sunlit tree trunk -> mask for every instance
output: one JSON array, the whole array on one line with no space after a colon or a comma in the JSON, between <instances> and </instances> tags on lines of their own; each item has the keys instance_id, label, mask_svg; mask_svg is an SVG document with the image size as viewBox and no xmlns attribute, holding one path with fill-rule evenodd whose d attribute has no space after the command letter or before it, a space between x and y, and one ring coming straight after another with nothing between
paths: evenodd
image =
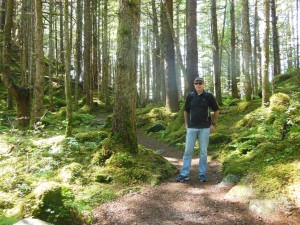
<instances>
[{"instance_id":1,"label":"sunlit tree trunk","mask_svg":"<svg viewBox=\"0 0 300 225\"><path fill-rule=\"evenodd\" d=\"M269 102L270 96L270 92L269 87L270 89L269 78L269 69L268 71L269 63L269 42L270 22L270 1L268 0L264 0L263 3L263 7L264 11L263 16L264 14L263 23L263 33L262 54L262 105L264 106Z\"/></svg>"},{"instance_id":2,"label":"sunlit tree trunk","mask_svg":"<svg viewBox=\"0 0 300 225\"><path fill-rule=\"evenodd\" d=\"M254 19L254 38L253 55L253 95L256 96L258 95L258 57L259 40L258 29L258 13L257 0L255 0Z\"/></svg>"},{"instance_id":3,"label":"sunlit tree trunk","mask_svg":"<svg viewBox=\"0 0 300 225\"><path fill-rule=\"evenodd\" d=\"M44 94L44 83L45 69L43 45L43 25L42 0L35 0L35 41L36 71L34 84L33 97L33 109L31 119L31 126L35 125L36 122L40 120L43 115L44 111L44 106L43 102Z\"/></svg>"},{"instance_id":4,"label":"sunlit tree trunk","mask_svg":"<svg viewBox=\"0 0 300 225\"><path fill-rule=\"evenodd\" d=\"M65 61L64 56L64 21L63 23L64 19L64 15L63 10L64 10L63 1L65 0L60 0L59 2L59 6L60 16L59 14L60 22L60 33L59 31L60 39L60 58L62 65Z\"/></svg>"},{"instance_id":5,"label":"sunlit tree trunk","mask_svg":"<svg viewBox=\"0 0 300 225\"><path fill-rule=\"evenodd\" d=\"M83 14L82 5L82 0L77 0L77 5L76 12L77 24L76 22L77 27L76 32L76 44L75 42L76 48L76 57L75 55L76 60L76 62L75 60L76 65L75 88L75 93L74 110L77 110L78 108L79 94L79 80L82 74L82 22Z\"/></svg>"},{"instance_id":6,"label":"sunlit tree trunk","mask_svg":"<svg viewBox=\"0 0 300 225\"><path fill-rule=\"evenodd\" d=\"M214 75L214 86L216 99L220 105L222 105L222 101L221 84L220 64L219 48L218 37L217 17L216 8L216 0L211 0L211 20L212 32L213 52Z\"/></svg>"},{"instance_id":7,"label":"sunlit tree trunk","mask_svg":"<svg viewBox=\"0 0 300 225\"><path fill-rule=\"evenodd\" d=\"M117 36L117 58L116 73L115 94L115 102L113 114L112 131L112 137L117 143L121 143L124 149L132 153L137 153L138 149L137 139L136 114L136 101L137 97L136 92L137 66L137 61L139 37L140 11L140 0L133 1L127 0L120 0L118 33Z\"/></svg>"},{"instance_id":8,"label":"sunlit tree trunk","mask_svg":"<svg viewBox=\"0 0 300 225\"><path fill-rule=\"evenodd\" d=\"M64 0L64 14L65 18L64 22L65 40L65 44L64 49L66 50L65 55L65 86L66 106L66 130L65 134L67 138L68 137L72 135L72 106L71 85L70 77L71 65L71 47L70 43L69 24L69 19L68 0Z\"/></svg>"},{"instance_id":9,"label":"sunlit tree trunk","mask_svg":"<svg viewBox=\"0 0 300 225\"><path fill-rule=\"evenodd\" d=\"M186 29L187 49L186 62L186 66L188 81L188 85L187 90L189 91L193 91L194 89L194 79L199 76L198 75L198 56L197 35L197 1L195 0L190 0L186 2L187 8L187 22Z\"/></svg>"},{"instance_id":10,"label":"sunlit tree trunk","mask_svg":"<svg viewBox=\"0 0 300 225\"><path fill-rule=\"evenodd\" d=\"M273 47L274 65L274 76L275 76L281 73L280 53L279 44L279 39L277 25L276 1L274 0L270 0L271 4L272 22L273 40Z\"/></svg>"},{"instance_id":11,"label":"sunlit tree trunk","mask_svg":"<svg viewBox=\"0 0 300 225\"><path fill-rule=\"evenodd\" d=\"M242 17L242 27L243 45L242 43L243 49L243 66L242 71L245 79L244 86L246 101L251 101L252 90L251 83L250 67L251 59L251 38L250 33L249 12L249 5L248 0L243 0L242 3L243 8Z\"/></svg>"},{"instance_id":12,"label":"sunlit tree trunk","mask_svg":"<svg viewBox=\"0 0 300 225\"><path fill-rule=\"evenodd\" d=\"M165 58L166 68L166 108L172 112L177 112L179 109L178 92L176 83L175 62L175 57L174 40L172 36L173 16L173 1L171 0L165 0L164 3L164 14L165 18L162 27L163 25L164 36L165 40L164 45ZM168 15L169 17L169 22L168 19Z\"/></svg>"},{"instance_id":13,"label":"sunlit tree trunk","mask_svg":"<svg viewBox=\"0 0 300 225\"><path fill-rule=\"evenodd\" d=\"M104 99L105 105L108 106L110 105L109 98L109 65L110 59L108 47L109 46L108 39L108 0L104 0L103 2L104 6L103 11L103 32L102 51L103 56L102 59L102 95Z\"/></svg>"},{"instance_id":14,"label":"sunlit tree trunk","mask_svg":"<svg viewBox=\"0 0 300 225\"><path fill-rule=\"evenodd\" d=\"M54 44L53 33L54 35L53 28L53 23L54 5L54 1L52 0L50 0L49 15L49 57L48 55L49 61L48 71L49 79L48 85L49 87L49 109L50 111L54 111L53 94L53 83L52 85L53 79L53 75L54 49Z\"/></svg>"},{"instance_id":15,"label":"sunlit tree trunk","mask_svg":"<svg viewBox=\"0 0 300 225\"><path fill-rule=\"evenodd\" d=\"M231 27L231 50L231 58L230 62L231 70L230 68L231 75L232 97L235 98L239 98L238 92L237 81L237 74L236 63L237 65L236 58L236 40L235 21L235 4L234 0L231 0L230 3L230 9Z\"/></svg>"}]
</instances>

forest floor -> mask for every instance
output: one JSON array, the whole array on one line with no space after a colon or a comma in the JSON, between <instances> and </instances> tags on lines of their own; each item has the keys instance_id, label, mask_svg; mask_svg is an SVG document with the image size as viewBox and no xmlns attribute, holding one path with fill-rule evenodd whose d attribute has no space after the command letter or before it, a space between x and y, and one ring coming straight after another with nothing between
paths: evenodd
<instances>
[{"instance_id":1,"label":"forest floor","mask_svg":"<svg viewBox=\"0 0 300 225\"><path fill-rule=\"evenodd\" d=\"M184 225L197 224L281 224L300 224L300 216L296 213L290 214L281 209L269 214L257 214L249 209L247 204L237 200L227 198L226 195L232 186L222 184L222 177L221 164L216 161L209 161L207 171L208 182L202 183L198 180L197 165L198 167L198 158L193 158L190 179L182 183L177 183L176 180L182 161L182 150L169 146L138 131L138 142L146 147L154 150L163 152L162 156L166 158L178 168L177 173L167 181L155 187L147 186L143 187L141 191L136 193L130 193L115 200L115 201L103 204L94 210L94 214L95 220L93 224L109 225L110 224L147 224L155 225L180 224Z\"/></svg>"}]
</instances>

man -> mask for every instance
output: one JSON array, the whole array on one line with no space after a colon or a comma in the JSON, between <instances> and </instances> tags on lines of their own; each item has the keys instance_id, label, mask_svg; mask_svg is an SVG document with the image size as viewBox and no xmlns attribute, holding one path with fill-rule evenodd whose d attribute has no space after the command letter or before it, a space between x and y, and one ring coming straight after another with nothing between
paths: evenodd
<instances>
[{"instance_id":1,"label":"man","mask_svg":"<svg viewBox=\"0 0 300 225\"><path fill-rule=\"evenodd\" d=\"M198 169L199 173L199 178L202 183L207 181L206 175L207 159L207 150L209 142L209 135L214 131L219 113L219 107L214 96L210 93L204 90L204 79L198 76L194 81L195 91L191 92L187 97L185 103L184 110L184 114L185 126L187 130L186 139L185 151L183 157L183 163L177 182L182 182L188 180L189 178L190 169L195 145L197 138L199 141L200 152ZM209 110L211 108L214 112L212 118Z\"/></svg>"}]
</instances>

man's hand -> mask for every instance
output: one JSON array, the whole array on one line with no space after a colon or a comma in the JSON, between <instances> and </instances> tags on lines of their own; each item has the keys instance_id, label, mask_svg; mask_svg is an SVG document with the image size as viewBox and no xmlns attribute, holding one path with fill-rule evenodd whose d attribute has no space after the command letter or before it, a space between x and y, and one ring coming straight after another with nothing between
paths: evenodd
<instances>
[{"instance_id":1,"label":"man's hand","mask_svg":"<svg viewBox=\"0 0 300 225\"><path fill-rule=\"evenodd\" d=\"M215 127L212 123L210 126L210 133L214 133L213 132L215 128Z\"/></svg>"}]
</instances>

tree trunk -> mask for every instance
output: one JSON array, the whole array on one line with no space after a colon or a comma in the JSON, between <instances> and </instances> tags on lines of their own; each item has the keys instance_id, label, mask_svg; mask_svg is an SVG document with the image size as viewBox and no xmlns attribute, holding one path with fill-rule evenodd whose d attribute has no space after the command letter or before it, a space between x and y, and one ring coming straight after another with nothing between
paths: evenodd
<instances>
[{"instance_id":1,"label":"tree trunk","mask_svg":"<svg viewBox=\"0 0 300 225\"><path fill-rule=\"evenodd\" d=\"M76 41L76 57L75 55L76 61L76 68L75 87L75 99L74 110L78 110L79 92L79 80L82 74L82 30L82 19L83 17L82 12L83 14L82 5L82 0L77 0L77 4L76 15L77 20Z\"/></svg>"},{"instance_id":2,"label":"tree trunk","mask_svg":"<svg viewBox=\"0 0 300 225\"><path fill-rule=\"evenodd\" d=\"M158 26L158 18L156 9L155 0L152 0L153 21L153 25L154 41L153 40L154 46L154 51L153 58L154 56L153 62L154 66L153 67L154 71L153 72L154 75L153 82L154 89L153 94L153 100L154 102L158 102L162 100L161 95L162 97L162 84L161 65L161 51L160 38Z\"/></svg>"},{"instance_id":3,"label":"tree trunk","mask_svg":"<svg viewBox=\"0 0 300 225\"><path fill-rule=\"evenodd\" d=\"M92 39L93 37L92 44L93 42L92 49L92 57L93 55L92 62L92 70L91 89L91 96L93 96L93 93L96 88L97 88L98 78L99 71L98 68L98 40L97 33L98 35L97 28L98 30L97 19L97 0L92 0L92 32L93 34Z\"/></svg>"},{"instance_id":4,"label":"tree trunk","mask_svg":"<svg viewBox=\"0 0 300 225\"><path fill-rule=\"evenodd\" d=\"M65 86L66 106L66 130L65 134L67 138L68 137L72 136L72 106L71 85L70 81L71 61L71 47L70 43L69 26L69 19L68 0L65 0L64 5L64 14L65 18L64 22L65 40L65 44L64 49L66 50L65 55Z\"/></svg>"},{"instance_id":5,"label":"tree trunk","mask_svg":"<svg viewBox=\"0 0 300 225\"><path fill-rule=\"evenodd\" d=\"M12 53L11 54L12 39L11 37L13 21L14 1L8 1L6 7L6 14L4 30L3 37L4 48L3 49L3 67L2 80L4 84L8 91L8 94L12 96L16 100L17 112L17 119L18 125L25 127L29 125L30 113L30 96L29 89L17 85L13 82L10 65L11 61L11 57Z\"/></svg>"},{"instance_id":6,"label":"tree trunk","mask_svg":"<svg viewBox=\"0 0 300 225\"><path fill-rule=\"evenodd\" d=\"M49 56L48 55L49 61L48 70L49 80L48 84L49 88L49 109L50 111L54 111L53 94L53 70L54 54L54 50L53 27L53 21L54 5L54 1L52 0L50 0L49 15Z\"/></svg>"},{"instance_id":7,"label":"tree trunk","mask_svg":"<svg viewBox=\"0 0 300 225\"><path fill-rule=\"evenodd\" d=\"M255 0L255 6L254 25L254 39L253 56L253 96L257 96L258 94L258 50L259 44L258 25L258 13L257 0Z\"/></svg>"},{"instance_id":8,"label":"tree trunk","mask_svg":"<svg viewBox=\"0 0 300 225\"><path fill-rule=\"evenodd\" d=\"M64 17L63 8L64 10L63 1L60 1L59 4L60 18L59 16L60 20L60 34L59 32L60 36L60 61L63 65L65 61L64 56L64 22L63 24Z\"/></svg>"},{"instance_id":9,"label":"tree trunk","mask_svg":"<svg viewBox=\"0 0 300 225\"><path fill-rule=\"evenodd\" d=\"M44 106L43 102L44 94L44 85L45 67L44 63L43 40L43 23L42 4L42 0L35 0L35 39L36 71L34 84L33 97L34 95L33 104L33 111L31 119L31 125L34 126L36 122L38 122L41 118L44 112Z\"/></svg>"},{"instance_id":10,"label":"tree trunk","mask_svg":"<svg viewBox=\"0 0 300 225\"><path fill-rule=\"evenodd\" d=\"M251 61L251 39L250 34L249 13L249 5L248 0L243 0L242 3L243 8L242 11L242 30L243 42L242 47L243 45L243 67L242 69L244 76L245 81L244 84L245 93L246 101L251 101L252 90L251 85L250 67Z\"/></svg>"},{"instance_id":11,"label":"tree trunk","mask_svg":"<svg viewBox=\"0 0 300 225\"><path fill-rule=\"evenodd\" d=\"M274 0L270 0L271 4L272 22L273 40L273 46L274 64L274 76L275 76L281 73L280 55L279 43L279 39L277 25L276 5L276 1Z\"/></svg>"},{"instance_id":12,"label":"tree trunk","mask_svg":"<svg viewBox=\"0 0 300 225\"><path fill-rule=\"evenodd\" d=\"M85 0L84 3L84 87L86 94L86 105L92 108L91 83L91 45L92 29L91 22L92 24L91 17L91 0Z\"/></svg>"},{"instance_id":13,"label":"tree trunk","mask_svg":"<svg viewBox=\"0 0 300 225\"><path fill-rule=\"evenodd\" d=\"M121 0L120 2L118 31L117 38L117 50L115 94L115 101L112 126L112 138L118 142L116 143L121 143L125 150L133 153L137 153L138 149L137 137L136 130L137 132L136 121L136 89L137 67L137 61L139 37L140 11L140 0L131 1L129 0Z\"/></svg>"},{"instance_id":14,"label":"tree trunk","mask_svg":"<svg viewBox=\"0 0 300 225\"><path fill-rule=\"evenodd\" d=\"M6 7L6 1L8 0L2 0L0 7L0 30L3 31L4 29L5 24L6 10L5 11Z\"/></svg>"},{"instance_id":15,"label":"tree trunk","mask_svg":"<svg viewBox=\"0 0 300 225\"><path fill-rule=\"evenodd\" d=\"M263 31L263 37L262 56L262 105L264 106L269 102L270 96L270 92L269 87L270 89L269 78L269 69L268 71L269 63L269 42L270 22L270 1L268 0L264 0L263 3L263 7L264 11L263 16L264 16L263 21L264 26Z\"/></svg>"},{"instance_id":16,"label":"tree trunk","mask_svg":"<svg viewBox=\"0 0 300 225\"><path fill-rule=\"evenodd\" d=\"M193 91L194 89L194 79L199 76L198 75L198 56L197 35L197 1L195 0L190 0L186 2L187 8L187 21L186 32L187 46L186 65L188 84L187 90L189 91Z\"/></svg>"},{"instance_id":17,"label":"tree trunk","mask_svg":"<svg viewBox=\"0 0 300 225\"><path fill-rule=\"evenodd\" d=\"M160 67L161 81L161 85L162 89L161 96L163 104L166 104L166 95L167 97L166 90L166 77L165 60L165 53L164 48L165 38L166 33L164 30L165 16L165 12L164 5L163 1L161 1L160 8L160 17L161 25L160 46L161 46L160 51Z\"/></svg>"},{"instance_id":18,"label":"tree trunk","mask_svg":"<svg viewBox=\"0 0 300 225\"><path fill-rule=\"evenodd\" d=\"M165 0L164 3L164 12L165 19L163 23L163 30L165 33L165 40L164 45L166 69L166 108L172 112L177 112L179 109L178 93L177 86L175 68L175 58L174 41L172 36L173 16L173 1L171 0ZM168 14L170 18L168 22L168 16Z\"/></svg>"},{"instance_id":19,"label":"tree trunk","mask_svg":"<svg viewBox=\"0 0 300 225\"><path fill-rule=\"evenodd\" d=\"M237 74L236 63L237 65L236 58L236 40L235 21L235 4L234 0L231 0L230 3L230 9L231 27L231 58L230 62L231 70L230 68L231 73L232 89L232 98L239 98L238 92L237 81Z\"/></svg>"},{"instance_id":20,"label":"tree trunk","mask_svg":"<svg viewBox=\"0 0 300 225\"><path fill-rule=\"evenodd\" d=\"M216 99L220 105L222 105L222 101L221 84L220 64L219 61L220 61L219 52L218 33L217 21L216 6L216 0L211 0L211 22L212 30L213 50L213 54L214 74L214 87L215 91Z\"/></svg>"},{"instance_id":21,"label":"tree trunk","mask_svg":"<svg viewBox=\"0 0 300 225\"><path fill-rule=\"evenodd\" d=\"M109 62L110 60L108 46L109 46L108 39L108 0L104 0L103 19L103 32L102 51L102 55L103 53L102 60L102 95L104 99L105 105L108 107L110 105L109 98Z\"/></svg>"}]
</instances>

